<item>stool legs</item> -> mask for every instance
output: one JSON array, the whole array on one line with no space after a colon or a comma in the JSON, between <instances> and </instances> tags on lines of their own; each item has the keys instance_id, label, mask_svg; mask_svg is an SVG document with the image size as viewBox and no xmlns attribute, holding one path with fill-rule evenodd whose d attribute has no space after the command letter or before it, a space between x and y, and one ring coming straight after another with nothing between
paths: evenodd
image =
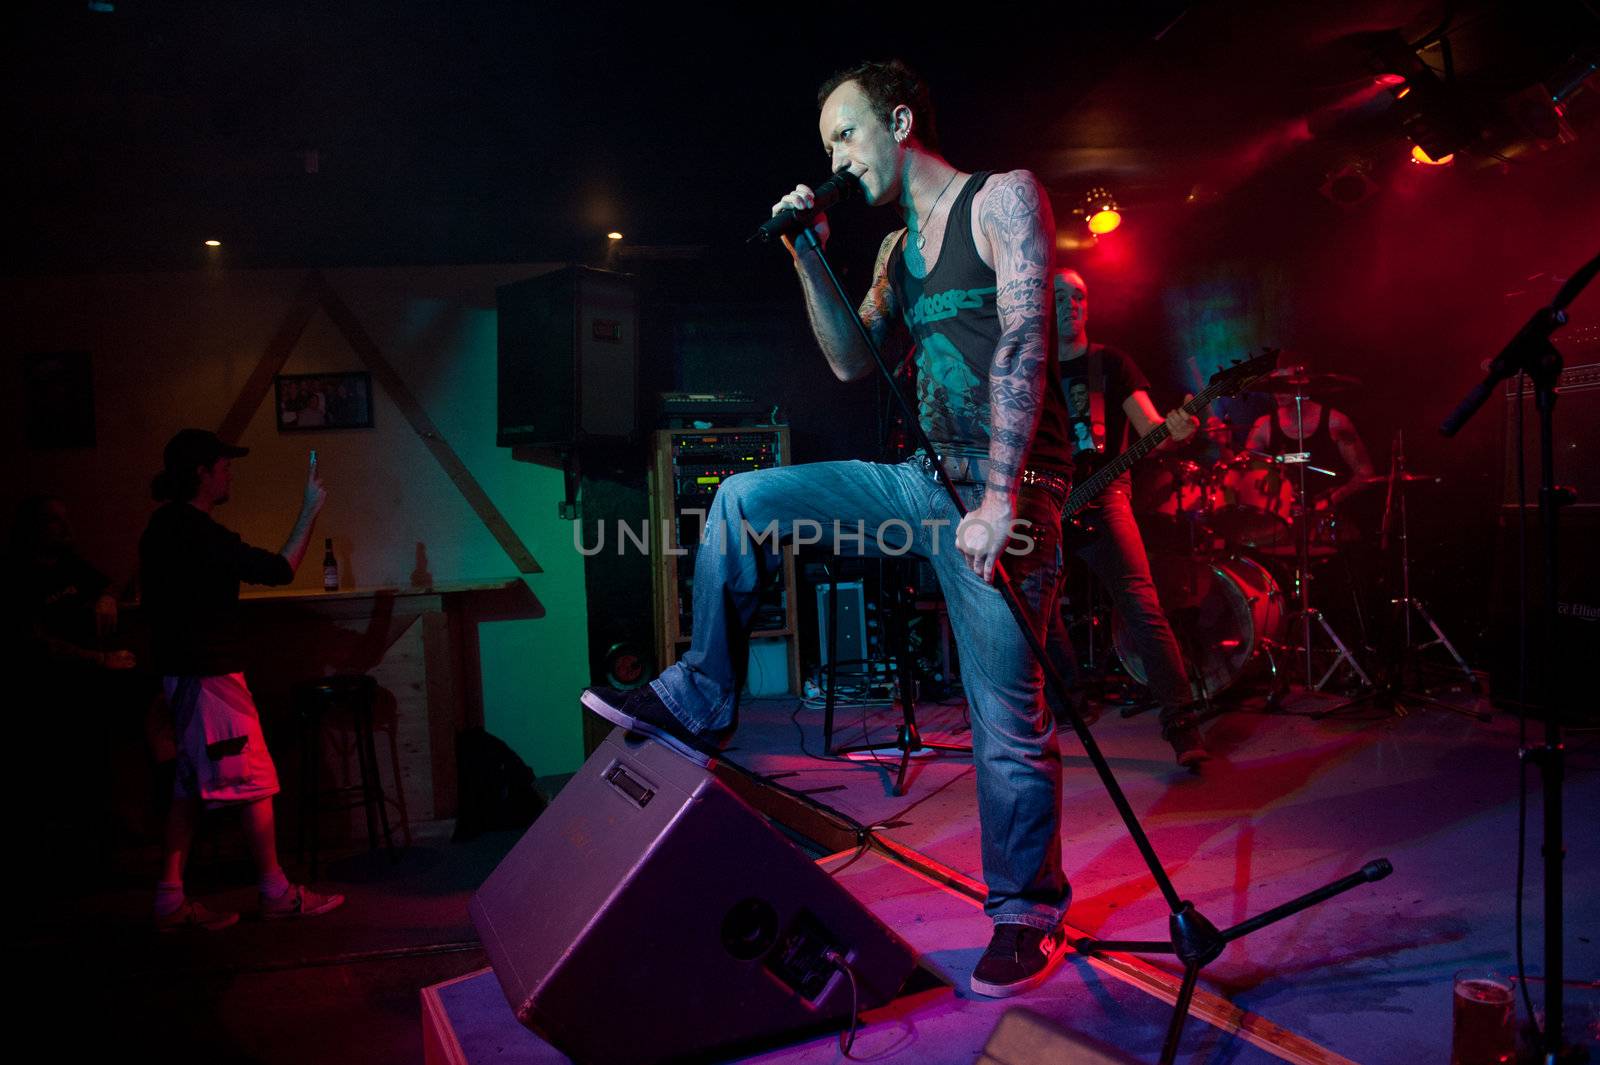
<instances>
[{"instance_id":1,"label":"stool legs","mask_svg":"<svg viewBox=\"0 0 1600 1065\"><path fill-rule=\"evenodd\" d=\"M378 839L373 815L375 810L383 833L384 845L392 859L397 859L387 812L387 803L382 788L370 707L361 707L355 713L362 796L365 810L370 849L378 849Z\"/></svg>"},{"instance_id":2,"label":"stool legs","mask_svg":"<svg viewBox=\"0 0 1600 1065\"><path fill-rule=\"evenodd\" d=\"M321 797L319 783L319 766L322 750L321 719L320 707L305 707L302 711L301 783L302 787L297 846L300 859L305 860L307 853L307 839L309 835L309 878L314 881L318 877L320 850L320 825Z\"/></svg>"},{"instance_id":3,"label":"stool legs","mask_svg":"<svg viewBox=\"0 0 1600 1065\"><path fill-rule=\"evenodd\" d=\"M384 845L391 860L400 860L389 823L389 807L378 766L378 743L373 735L373 707L376 684L365 676L338 675L306 686L299 696L301 719L301 816L299 820L299 855L304 861L308 843L310 850L310 878L315 881L322 862L322 813L334 809L353 809L358 805L366 815L366 842L374 852L378 847L378 827L384 829ZM355 761L361 779L355 784L322 788L322 732L323 714L342 707L350 716L350 731L354 732ZM335 798L344 798L344 803L334 803ZM349 797L358 793L358 801Z\"/></svg>"}]
</instances>

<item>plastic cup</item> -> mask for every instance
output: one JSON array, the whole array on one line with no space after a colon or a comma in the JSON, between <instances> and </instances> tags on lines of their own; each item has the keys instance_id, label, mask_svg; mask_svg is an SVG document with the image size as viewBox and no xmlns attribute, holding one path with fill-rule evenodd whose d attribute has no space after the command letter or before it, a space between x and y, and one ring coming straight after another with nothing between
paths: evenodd
<instances>
[{"instance_id":1,"label":"plastic cup","mask_svg":"<svg viewBox=\"0 0 1600 1065\"><path fill-rule=\"evenodd\" d=\"M1473 968L1457 971L1453 984L1453 1025L1451 1065L1507 1065L1516 1061L1515 996L1511 979L1490 969Z\"/></svg>"}]
</instances>

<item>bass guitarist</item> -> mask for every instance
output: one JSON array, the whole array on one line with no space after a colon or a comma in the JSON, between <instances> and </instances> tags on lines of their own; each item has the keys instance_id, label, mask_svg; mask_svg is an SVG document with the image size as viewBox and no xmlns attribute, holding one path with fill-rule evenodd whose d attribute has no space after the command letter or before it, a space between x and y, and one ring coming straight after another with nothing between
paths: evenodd
<instances>
[{"instance_id":1,"label":"bass guitarist","mask_svg":"<svg viewBox=\"0 0 1600 1065\"><path fill-rule=\"evenodd\" d=\"M1077 518L1085 532L1078 534L1076 553L1108 591L1147 670L1149 686L1159 705L1163 738L1172 746L1179 766L1194 769L1209 757L1191 708L1192 691L1177 642L1158 601L1144 545L1132 513L1130 476L1124 472ZM1086 333L1087 285L1079 272L1064 268L1054 273L1060 376L1066 395L1078 467L1091 470L1118 456L1125 445L1130 423L1141 437L1166 425L1174 442L1184 441L1198 429L1198 420L1178 408L1161 417L1150 399L1148 381L1129 355L1111 346L1089 343ZM1074 672L1075 660L1059 610L1051 612L1050 654L1058 670ZM1072 551L1071 529L1063 547Z\"/></svg>"}]
</instances>

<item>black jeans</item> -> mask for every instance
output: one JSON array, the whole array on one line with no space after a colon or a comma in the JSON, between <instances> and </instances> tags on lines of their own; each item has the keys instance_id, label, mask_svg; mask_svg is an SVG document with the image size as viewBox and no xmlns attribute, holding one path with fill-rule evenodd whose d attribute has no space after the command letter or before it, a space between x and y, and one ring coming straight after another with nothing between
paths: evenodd
<instances>
[{"instance_id":1,"label":"black jeans","mask_svg":"<svg viewBox=\"0 0 1600 1065\"><path fill-rule=\"evenodd\" d=\"M1159 602L1144 545L1125 488L1115 484L1100 498L1099 533L1077 549L1077 556L1085 562L1096 579L1107 589L1147 673L1147 685L1161 706L1161 719L1169 720L1193 700L1193 692L1176 639ZM1052 611L1049 644L1052 660L1060 670L1072 669L1072 647L1059 610Z\"/></svg>"}]
</instances>

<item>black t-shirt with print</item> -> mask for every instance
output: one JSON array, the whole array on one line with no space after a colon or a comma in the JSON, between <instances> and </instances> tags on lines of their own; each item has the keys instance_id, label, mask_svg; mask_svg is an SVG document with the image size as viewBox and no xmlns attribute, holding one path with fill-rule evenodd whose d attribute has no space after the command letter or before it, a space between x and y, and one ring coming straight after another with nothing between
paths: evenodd
<instances>
[{"instance_id":1,"label":"black t-shirt with print","mask_svg":"<svg viewBox=\"0 0 1600 1065\"><path fill-rule=\"evenodd\" d=\"M1091 471L1120 454L1126 445L1129 429L1124 404L1134 391L1149 390L1149 381L1130 356L1118 348L1091 343L1090 351L1100 351L1103 365L1103 380L1106 393L1103 406L1106 436L1103 453L1082 455L1078 448L1086 445L1092 448L1090 429L1090 405L1088 399L1088 383L1089 353L1073 359L1059 362L1061 381L1067 404L1070 437L1075 443L1075 458L1079 459L1080 480L1085 466ZM1114 484L1127 488L1130 474L1124 473Z\"/></svg>"}]
</instances>

